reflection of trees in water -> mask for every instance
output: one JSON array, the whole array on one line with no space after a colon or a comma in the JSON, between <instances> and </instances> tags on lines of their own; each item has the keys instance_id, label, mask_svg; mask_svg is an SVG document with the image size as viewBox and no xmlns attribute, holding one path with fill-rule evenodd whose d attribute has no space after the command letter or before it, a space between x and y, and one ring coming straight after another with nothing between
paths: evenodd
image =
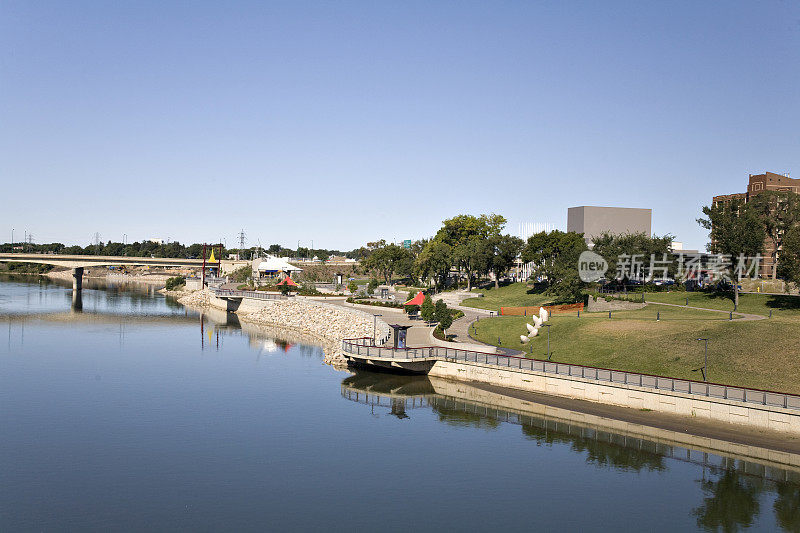
<instances>
[{"instance_id":1,"label":"reflection of trees in water","mask_svg":"<svg viewBox=\"0 0 800 533\"><path fill-rule=\"evenodd\" d=\"M627 472L663 472L669 469L667 458L703 467L703 479L699 481L703 496L702 503L691 511L699 528L710 531L734 532L753 526L760 511L759 499L763 495L776 496L774 507L776 526L788 531L800 531L800 484L794 483L799 478L796 471L737 459L636 437L613 433L577 423L508 411L500 408L434 393L427 378L365 372L358 372L343 381L343 395L350 400L355 393L361 393L363 403L369 403L369 398L389 397L392 414L403 418L411 398L424 398L440 421L451 426L493 430L504 422L521 425L523 435L540 443L568 445L573 452L585 454L587 463ZM713 479L705 478L710 470Z\"/></svg>"},{"instance_id":2,"label":"reflection of trees in water","mask_svg":"<svg viewBox=\"0 0 800 533\"><path fill-rule=\"evenodd\" d=\"M777 498L774 504L774 509L778 525L787 531L800 532L800 486L788 483L780 482L776 486Z\"/></svg>"},{"instance_id":3,"label":"reflection of trees in water","mask_svg":"<svg viewBox=\"0 0 800 533\"><path fill-rule=\"evenodd\" d=\"M732 469L723 470L716 480L700 480L701 487L705 496L701 505L692 512L697 518L697 524L700 528L711 531L735 532L751 526L760 510L758 498L763 486L760 479L744 476Z\"/></svg>"},{"instance_id":4,"label":"reflection of trees in water","mask_svg":"<svg viewBox=\"0 0 800 533\"><path fill-rule=\"evenodd\" d=\"M432 404L433 411L438 415L438 420L446 424L457 427L471 427L483 429L495 429L500 426L500 420L471 412L464 411L457 408L453 408L443 405Z\"/></svg>"},{"instance_id":5,"label":"reflection of trees in water","mask_svg":"<svg viewBox=\"0 0 800 533\"><path fill-rule=\"evenodd\" d=\"M600 432L592 431L592 436L585 436L563 433L542 427L530 425L522 425L522 434L548 444L559 443L569 445L573 451L587 453L586 462L600 466L608 466L618 469L638 472L642 470L651 471L661 471L666 470L663 456L653 452L598 439Z\"/></svg>"}]
</instances>

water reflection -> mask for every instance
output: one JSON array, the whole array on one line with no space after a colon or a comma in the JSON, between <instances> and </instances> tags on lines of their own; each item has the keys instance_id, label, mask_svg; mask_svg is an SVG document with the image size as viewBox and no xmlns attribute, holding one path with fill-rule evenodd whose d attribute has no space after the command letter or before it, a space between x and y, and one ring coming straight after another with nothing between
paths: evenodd
<instances>
[{"instance_id":1,"label":"water reflection","mask_svg":"<svg viewBox=\"0 0 800 533\"><path fill-rule=\"evenodd\" d=\"M416 410L427 409L436 413L439 421L448 425L494 430L505 424L519 425L523 435L541 445L561 444L584 456L586 463L599 468L628 472L648 472L667 473L676 462L691 465L703 474L697 481L703 499L691 511L699 528L709 531L735 532L753 526L765 508L761 502L766 498L775 498L772 507L776 524L786 531L800 531L800 469L781 464L732 457L657 439L619 433L579 422L580 415L576 413L575 420L532 413L525 402L518 402L518 408L503 408L470 399L470 386L422 376L404 376L364 371L359 371L342 381L341 395L348 400L368 405L373 416L382 412L393 415L399 412L406 414Z\"/></svg>"},{"instance_id":2,"label":"water reflection","mask_svg":"<svg viewBox=\"0 0 800 533\"><path fill-rule=\"evenodd\" d=\"M72 303L71 307L72 311L78 313L82 312L83 308L83 304L82 291L74 290L72 292Z\"/></svg>"},{"instance_id":3,"label":"water reflection","mask_svg":"<svg viewBox=\"0 0 800 533\"><path fill-rule=\"evenodd\" d=\"M3 285L3 290L0 294L0 313L6 315L30 315L47 313L80 312L122 315L130 314L170 316L174 314L183 314L186 310L172 298L166 297L156 292L160 286L133 282L109 281L102 279L89 279L84 282L82 291L73 291L71 281L49 278L1 274L0 281Z\"/></svg>"},{"instance_id":4,"label":"water reflection","mask_svg":"<svg viewBox=\"0 0 800 533\"><path fill-rule=\"evenodd\" d=\"M704 479L700 481L704 496L702 504L692 512L697 518L698 526L709 531L718 531L733 532L752 526L760 510L759 495L765 487L763 478L742 476L735 469L726 469L717 475L715 479L708 480Z\"/></svg>"}]
</instances>

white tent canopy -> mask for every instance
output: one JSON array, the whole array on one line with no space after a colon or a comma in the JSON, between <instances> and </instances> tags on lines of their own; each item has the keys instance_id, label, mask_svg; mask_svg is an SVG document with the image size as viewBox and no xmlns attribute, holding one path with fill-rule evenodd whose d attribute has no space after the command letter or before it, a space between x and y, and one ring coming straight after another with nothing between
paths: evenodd
<instances>
[{"instance_id":1,"label":"white tent canopy","mask_svg":"<svg viewBox=\"0 0 800 533\"><path fill-rule=\"evenodd\" d=\"M285 260L274 256L268 256L267 258L261 259L256 268L260 272L285 272L283 273L299 272L303 269L292 265Z\"/></svg>"}]
</instances>

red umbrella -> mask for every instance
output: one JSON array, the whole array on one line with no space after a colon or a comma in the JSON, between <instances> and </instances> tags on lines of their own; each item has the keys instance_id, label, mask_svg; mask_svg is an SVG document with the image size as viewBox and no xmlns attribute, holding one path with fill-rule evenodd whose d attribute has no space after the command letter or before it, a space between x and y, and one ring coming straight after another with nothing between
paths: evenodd
<instances>
[{"instance_id":1,"label":"red umbrella","mask_svg":"<svg viewBox=\"0 0 800 533\"><path fill-rule=\"evenodd\" d=\"M425 297L424 293L423 292L419 292L414 298L404 303L404 305L416 305L421 306L424 301Z\"/></svg>"}]
</instances>

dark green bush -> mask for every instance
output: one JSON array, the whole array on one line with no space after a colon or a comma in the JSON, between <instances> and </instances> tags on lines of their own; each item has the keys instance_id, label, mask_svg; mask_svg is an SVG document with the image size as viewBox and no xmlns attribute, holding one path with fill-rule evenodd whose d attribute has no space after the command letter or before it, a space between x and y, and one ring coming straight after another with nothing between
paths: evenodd
<instances>
[{"instance_id":1,"label":"dark green bush","mask_svg":"<svg viewBox=\"0 0 800 533\"><path fill-rule=\"evenodd\" d=\"M176 290L185 285L185 278L180 276L172 277L167 279L165 285L166 289L171 291Z\"/></svg>"}]
</instances>

